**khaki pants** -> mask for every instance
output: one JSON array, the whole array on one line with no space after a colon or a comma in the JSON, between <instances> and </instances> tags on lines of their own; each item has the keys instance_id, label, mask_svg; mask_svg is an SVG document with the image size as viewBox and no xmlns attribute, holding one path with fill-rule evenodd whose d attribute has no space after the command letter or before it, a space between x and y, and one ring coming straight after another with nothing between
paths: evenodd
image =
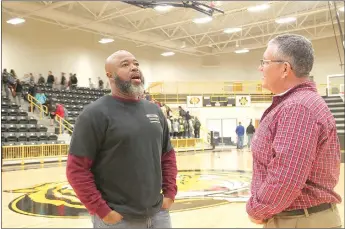
<instances>
[{"instance_id":1,"label":"khaki pants","mask_svg":"<svg viewBox=\"0 0 345 229\"><path fill-rule=\"evenodd\" d=\"M266 224L264 224L264 228L341 228L342 226L341 219L336 205L333 205L333 208L323 211L317 213L311 214L306 213L305 215L291 216L280 216L278 215L268 220Z\"/></svg>"}]
</instances>

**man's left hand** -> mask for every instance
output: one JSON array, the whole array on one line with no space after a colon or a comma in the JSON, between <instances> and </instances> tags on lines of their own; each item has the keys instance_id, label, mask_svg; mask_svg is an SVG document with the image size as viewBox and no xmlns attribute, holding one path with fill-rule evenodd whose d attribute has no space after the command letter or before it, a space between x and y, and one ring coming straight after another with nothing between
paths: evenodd
<instances>
[{"instance_id":1,"label":"man's left hand","mask_svg":"<svg viewBox=\"0 0 345 229\"><path fill-rule=\"evenodd\" d=\"M265 220L259 220L253 219L253 218L249 216L250 221L256 224L264 224L265 222Z\"/></svg>"},{"instance_id":2,"label":"man's left hand","mask_svg":"<svg viewBox=\"0 0 345 229\"><path fill-rule=\"evenodd\" d=\"M172 199L165 197L163 199L162 209L166 210L170 209L170 208L174 201Z\"/></svg>"}]
</instances>

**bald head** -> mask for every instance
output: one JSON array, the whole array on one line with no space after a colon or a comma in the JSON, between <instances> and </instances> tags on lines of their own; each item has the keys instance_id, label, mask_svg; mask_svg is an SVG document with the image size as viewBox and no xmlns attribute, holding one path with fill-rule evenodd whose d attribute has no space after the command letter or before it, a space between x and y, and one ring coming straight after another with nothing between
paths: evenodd
<instances>
[{"instance_id":1,"label":"bald head","mask_svg":"<svg viewBox=\"0 0 345 229\"><path fill-rule=\"evenodd\" d=\"M115 69L117 64L119 63L120 59L124 58L125 57L130 57L134 59L135 59L134 55L129 52L125 50L119 50L112 54L106 59L105 66L105 71L108 72L114 72Z\"/></svg>"},{"instance_id":2,"label":"bald head","mask_svg":"<svg viewBox=\"0 0 345 229\"><path fill-rule=\"evenodd\" d=\"M110 82L111 87L114 92L120 92L124 95L133 97L137 97L143 93L144 87L144 78L140 70L139 66L139 62L135 59L134 55L129 52L125 50L120 50L107 57L105 65L106 74Z\"/></svg>"}]
</instances>

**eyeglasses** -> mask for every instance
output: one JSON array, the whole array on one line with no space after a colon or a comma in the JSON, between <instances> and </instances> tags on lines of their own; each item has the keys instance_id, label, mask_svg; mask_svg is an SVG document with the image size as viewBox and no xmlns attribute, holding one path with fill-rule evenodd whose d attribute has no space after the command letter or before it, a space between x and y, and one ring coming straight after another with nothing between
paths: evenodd
<instances>
[{"instance_id":1,"label":"eyeglasses","mask_svg":"<svg viewBox=\"0 0 345 229\"><path fill-rule=\"evenodd\" d=\"M285 62L290 64L291 70L293 69L291 64L287 61L279 60L267 60L261 59L260 62L260 66L263 67L265 63L271 63L269 62L276 63L285 63Z\"/></svg>"},{"instance_id":2,"label":"eyeglasses","mask_svg":"<svg viewBox=\"0 0 345 229\"><path fill-rule=\"evenodd\" d=\"M269 62L278 63L283 63L287 61L277 60L267 60L261 59L260 62L260 66L262 66L263 67L265 63L271 63Z\"/></svg>"}]
</instances>

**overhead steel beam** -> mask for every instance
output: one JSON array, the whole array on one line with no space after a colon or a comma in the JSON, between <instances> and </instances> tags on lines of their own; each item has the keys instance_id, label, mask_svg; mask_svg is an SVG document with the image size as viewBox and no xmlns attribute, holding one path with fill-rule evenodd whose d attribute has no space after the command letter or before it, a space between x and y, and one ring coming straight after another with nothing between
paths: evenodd
<instances>
[{"instance_id":1,"label":"overhead steel beam","mask_svg":"<svg viewBox=\"0 0 345 229\"><path fill-rule=\"evenodd\" d=\"M272 33L268 34L255 36L250 37L241 39L237 39L231 41L233 42L245 40L248 40L257 38L262 37L264 38L266 36L277 35L281 32L276 32L276 34ZM310 29L315 27L313 26L305 26L307 27L299 28L295 28L283 31L286 33L296 32L297 31ZM318 24L317 27L329 26L332 25L332 22L328 22L326 23ZM326 38L334 36L335 35L332 34L328 35L322 36L322 38ZM313 36L313 40L320 39L321 39L321 37L317 37ZM225 41L223 42L217 42L217 44L223 44L229 41ZM223 52L217 52L219 53L210 54L208 55L213 55L220 54ZM200 48L205 46L199 46L197 47L190 47L193 48ZM344 20L340 21L343 22L344 22ZM267 47L265 46L260 46L263 47ZM253 48L248 48L251 49L255 49ZM225 53L227 53L226 51Z\"/></svg>"},{"instance_id":2,"label":"overhead steel beam","mask_svg":"<svg viewBox=\"0 0 345 229\"><path fill-rule=\"evenodd\" d=\"M139 13L145 11L145 9L141 9L134 11L132 11L125 13L122 14L123 11L127 11L128 8L126 8L126 9L118 11L115 12L105 16L99 19L88 21L90 22L80 24L75 26L70 27L68 30L70 30L80 28L91 24L98 23L109 20L121 17L127 16L133 14Z\"/></svg>"},{"instance_id":3,"label":"overhead steel beam","mask_svg":"<svg viewBox=\"0 0 345 229\"><path fill-rule=\"evenodd\" d=\"M41 7L35 10L25 13L21 13L13 11L11 12L16 15L22 18L29 17L29 16L37 14L39 12L46 10L50 10L64 6L73 3L73 1L66 1L64 2L58 2L47 5L43 7ZM3 9L6 9L6 5L2 4L3 5Z\"/></svg>"},{"instance_id":4,"label":"overhead steel beam","mask_svg":"<svg viewBox=\"0 0 345 229\"><path fill-rule=\"evenodd\" d=\"M175 22L162 25L156 26L153 27L140 30L129 33L130 34L140 33L149 31L166 27L180 25L186 23L192 22L193 20L193 18L191 18L189 19ZM224 12L226 14L230 14L239 12L246 11L248 7L244 7L242 8L229 10ZM217 17L224 14L214 14L212 18ZM269 2L267 4L277 4L280 2Z\"/></svg>"},{"instance_id":5,"label":"overhead steel beam","mask_svg":"<svg viewBox=\"0 0 345 229\"><path fill-rule=\"evenodd\" d=\"M275 18L270 19L244 24L241 26L242 28L254 26L258 26L264 24L268 24L274 22L275 22ZM299 17L307 15L314 14L327 11L329 10L326 7L315 10L303 12L297 15ZM189 37L190 36L178 36L180 37L176 37L168 39L146 43L146 45L158 43L164 42L177 40ZM216 33L223 32L224 29L218 29L220 30L216 30L204 32L196 34L191 34L194 36L201 36L205 34ZM285 15L286 17L295 16L297 16L295 14L291 14L289 15ZM144 46L146 46L145 45L141 45Z\"/></svg>"},{"instance_id":6,"label":"overhead steel beam","mask_svg":"<svg viewBox=\"0 0 345 229\"><path fill-rule=\"evenodd\" d=\"M91 14L92 14L94 18L97 18L96 14L93 12L81 2L79 1L76 2L79 4L86 10Z\"/></svg>"},{"instance_id":7,"label":"overhead steel beam","mask_svg":"<svg viewBox=\"0 0 345 229\"><path fill-rule=\"evenodd\" d=\"M106 1L103 5L101 10L97 16L97 20L98 19L102 16L104 12L107 8L110 2L111 1Z\"/></svg>"},{"instance_id":8,"label":"overhead steel beam","mask_svg":"<svg viewBox=\"0 0 345 229\"><path fill-rule=\"evenodd\" d=\"M200 54L193 53L182 50L181 50L174 48L169 48L159 45L149 45L152 47L158 48L163 50L167 50L168 49L175 52L184 54L192 56L200 56ZM39 21L55 25L62 26L69 28L71 26L66 24L55 22L57 21L52 21L45 19L40 18L33 16L30 16L26 17L37 21ZM105 34L104 32L96 31L88 29L82 28L78 28L75 30L77 30L94 34L104 36ZM118 39L128 41L135 43L139 43L140 44L144 42L132 39L131 39L124 37L118 37ZM201 51L197 51L197 52L205 54L208 54L205 52ZM8 13L10 12L5 12Z\"/></svg>"}]
</instances>

